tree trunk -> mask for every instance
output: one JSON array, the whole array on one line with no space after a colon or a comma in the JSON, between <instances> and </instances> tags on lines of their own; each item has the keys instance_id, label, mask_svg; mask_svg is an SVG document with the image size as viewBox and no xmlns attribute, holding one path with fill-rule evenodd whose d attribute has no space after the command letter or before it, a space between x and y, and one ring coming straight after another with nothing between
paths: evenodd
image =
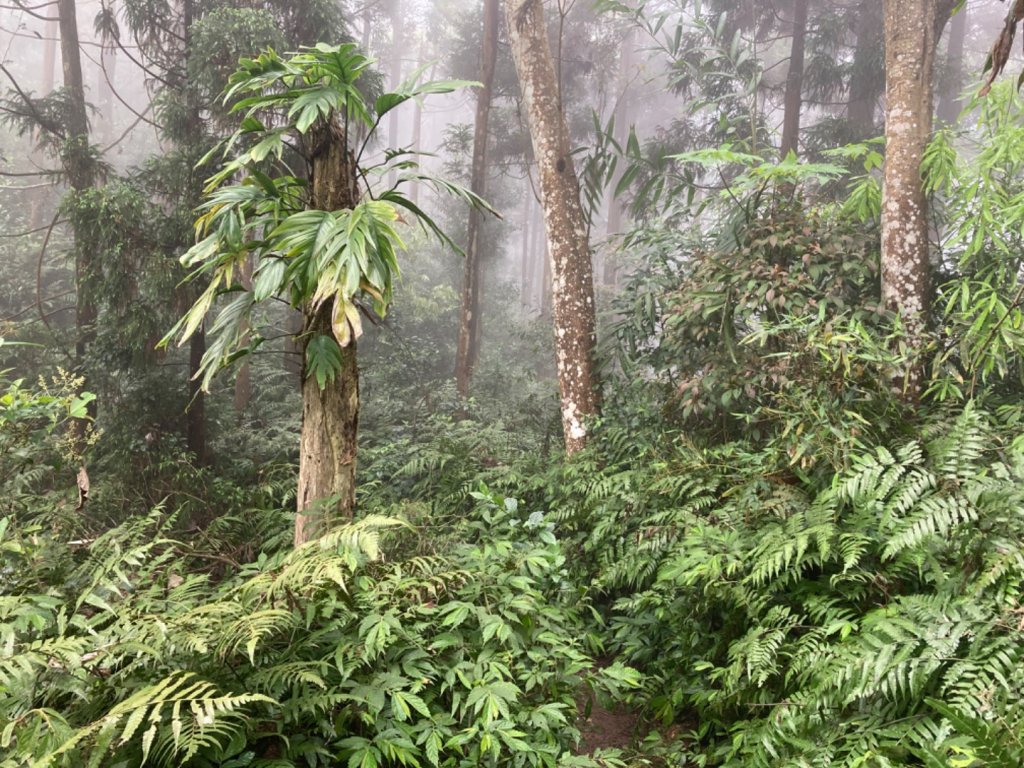
<instances>
[{"instance_id":1,"label":"tree trunk","mask_svg":"<svg viewBox=\"0 0 1024 768\"><path fill-rule=\"evenodd\" d=\"M397 90L401 83L403 69L402 65L404 28L403 0L391 0L391 14L392 37L390 55L390 86L392 90ZM392 110L388 118L388 141L391 148L396 148L400 147L399 136L400 124L398 110Z\"/></svg>"},{"instance_id":2,"label":"tree trunk","mask_svg":"<svg viewBox=\"0 0 1024 768\"><path fill-rule=\"evenodd\" d=\"M186 442L189 451L193 453L200 464L205 464L208 458L205 410L205 393L200 385L199 376L199 367L206 350L205 330L201 328L190 339L189 382L188 386L189 396ZM201 145L203 129L201 112L193 91L185 82L183 95L186 112L186 136L181 149L192 151ZM184 69L188 71L188 60L195 9L193 0L184 0L182 8L183 45L182 54ZM202 187L202 173L193 167L190 176L193 193L198 200ZM187 247L187 242L182 246Z\"/></svg>"},{"instance_id":3,"label":"tree trunk","mask_svg":"<svg viewBox=\"0 0 1024 768\"><path fill-rule=\"evenodd\" d=\"M188 385L189 402L186 411L186 447L195 457L198 465L206 465L208 458L206 440L205 395L202 389L200 377L196 376L206 349L205 329L201 327L189 338L189 367L190 377Z\"/></svg>"},{"instance_id":4,"label":"tree trunk","mask_svg":"<svg viewBox=\"0 0 1024 768\"><path fill-rule=\"evenodd\" d=\"M55 82L55 65L57 45L57 40L61 33L58 20L48 22L44 33L46 37L44 43L43 66L42 86L40 90L42 95L48 95L52 92Z\"/></svg>"},{"instance_id":5,"label":"tree trunk","mask_svg":"<svg viewBox=\"0 0 1024 768\"><path fill-rule=\"evenodd\" d=\"M334 378L321 390L315 377L305 376L302 384L303 410L300 440L300 458L294 543L297 547L316 536L316 519L351 518L355 503L355 483L359 398L359 384L355 340L340 349L342 363ZM320 210L339 210L353 207L357 199L357 184L354 159L349 151L343 129L334 125L326 127L323 137L313 137L308 146L322 147L311 161L311 207ZM332 337L331 320L334 302L328 301L316 309L306 308L304 347L316 336Z\"/></svg>"},{"instance_id":6,"label":"tree trunk","mask_svg":"<svg viewBox=\"0 0 1024 768\"><path fill-rule=\"evenodd\" d=\"M937 114L939 122L952 125L956 122L962 109L960 94L963 87L963 65L968 9L966 3L957 14L951 18L950 35L947 48L947 66L946 81L939 98Z\"/></svg>"},{"instance_id":7,"label":"tree trunk","mask_svg":"<svg viewBox=\"0 0 1024 768\"><path fill-rule=\"evenodd\" d=\"M797 153L802 105L802 89L804 72L805 44L807 26L808 0L796 0L792 29L791 51L785 91L783 128L779 154L784 158L791 152Z\"/></svg>"},{"instance_id":8,"label":"tree trunk","mask_svg":"<svg viewBox=\"0 0 1024 768\"><path fill-rule=\"evenodd\" d=\"M238 424L242 424L245 415L249 407L252 396L252 382L250 357L245 357L240 363L237 371L234 388L233 405ZM239 273L239 283L248 291L252 286L253 265L251 255L241 265ZM249 324L247 320L244 324L243 344L247 345L251 342Z\"/></svg>"},{"instance_id":9,"label":"tree trunk","mask_svg":"<svg viewBox=\"0 0 1024 768\"><path fill-rule=\"evenodd\" d=\"M474 206L470 206L457 348L456 381L458 394L464 398L469 396L471 377L479 359L481 327L481 235L482 213ZM481 51L481 88L477 95L471 177L471 191L482 198L486 191L488 125L497 55L499 8L498 0L484 0L482 53Z\"/></svg>"},{"instance_id":10,"label":"tree trunk","mask_svg":"<svg viewBox=\"0 0 1024 768\"><path fill-rule=\"evenodd\" d=\"M506 0L506 15L512 54L522 93L537 165L552 273L552 293L557 375L561 394L561 411L566 453L572 455L586 446L588 435L588 419L599 412L599 404L593 360L596 330L592 265L585 220L580 201L578 182L570 151L569 137L552 60L541 0Z\"/></svg>"},{"instance_id":11,"label":"tree trunk","mask_svg":"<svg viewBox=\"0 0 1024 768\"><path fill-rule=\"evenodd\" d=\"M63 82L68 98L68 109L66 120L67 144L63 161L69 184L76 194L92 186L94 179L92 160L89 156L89 132L79 45L75 0L58 0L57 8L63 71ZM95 337L97 310L90 285L93 270L92 253L81 247L75 247L76 322L75 365L78 376L85 377L85 363L88 349ZM88 404L87 419L75 421L73 432L77 450L82 452L88 423L96 417L96 402Z\"/></svg>"},{"instance_id":12,"label":"tree trunk","mask_svg":"<svg viewBox=\"0 0 1024 768\"><path fill-rule=\"evenodd\" d=\"M100 110L102 118L102 139L105 144L109 144L115 136L115 114L113 86L116 81L116 67L117 61L116 50L105 45L100 49L100 67L96 70L97 80L97 91L100 95Z\"/></svg>"},{"instance_id":13,"label":"tree trunk","mask_svg":"<svg viewBox=\"0 0 1024 768\"><path fill-rule=\"evenodd\" d=\"M422 100L415 100L412 124L412 133L410 147L414 154L414 158L419 160L420 156L422 141L422 127L423 119ZM419 206L419 191L420 185L418 181L413 181L409 187L409 198L415 205ZM421 66L425 55L425 44L421 46L417 62L417 67Z\"/></svg>"},{"instance_id":14,"label":"tree trunk","mask_svg":"<svg viewBox=\"0 0 1024 768\"><path fill-rule=\"evenodd\" d=\"M884 84L878 64L883 44L883 21L881 3L877 0L863 0L857 10L856 39L847 116L853 139L858 141L874 137L876 133L875 120L875 110L877 101Z\"/></svg>"},{"instance_id":15,"label":"tree trunk","mask_svg":"<svg viewBox=\"0 0 1024 768\"><path fill-rule=\"evenodd\" d=\"M315 377L305 377L302 388L303 402L300 442L300 464L297 499L298 514L295 522L294 545L299 546L317 535L317 522L351 517L355 504L355 482L359 397L359 378L356 357L356 344L353 340L347 347L341 349L342 366L333 379L321 390ZM331 335L332 302L327 302L307 321L307 339L319 335Z\"/></svg>"},{"instance_id":16,"label":"tree trunk","mask_svg":"<svg viewBox=\"0 0 1024 768\"><path fill-rule=\"evenodd\" d=\"M532 215L531 206L531 199L528 195L524 202L522 212L521 251L521 288L520 292L521 304L524 309L529 310L531 305L532 280L532 263L530 219Z\"/></svg>"},{"instance_id":17,"label":"tree trunk","mask_svg":"<svg viewBox=\"0 0 1024 768\"><path fill-rule=\"evenodd\" d=\"M287 376L301 392L303 384L303 365L304 345L301 338L305 323L302 313L295 310L289 310L285 325L288 334L284 341L284 369Z\"/></svg>"},{"instance_id":18,"label":"tree trunk","mask_svg":"<svg viewBox=\"0 0 1024 768\"><path fill-rule=\"evenodd\" d=\"M614 117L615 140L621 147L625 147L629 137L632 112L632 84L634 64L635 29L630 27L620 47L620 65L618 79L618 101L615 108ZM606 227L606 239L602 278L602 284L614 288L618 281L618 265L610 239L617 235L621 234L623 226L623 205L619 198L615 196L614 191L622 177L624 163L620 163L610 184L611 192L608 196Z\"/></svg>"},{"instance_id":19,"label":"tree trunk","mask_svg":"<svg viewBox=\"0 0 1024 768\"><path fill-rule=\"evenodd\" d=\"M921 165L925 148L931 132L932 118L933 67L937 27L935 0L885 0L886 88L886 156L884 169L882 215L881 290L886 307L901 314L911 350L919 350L922 345L930 297L930 276L927 204L921 176ZM918 362L906 374L905 397L912 402L919 397L923 381L923 370Z\"/></svg>"}]
</instances>

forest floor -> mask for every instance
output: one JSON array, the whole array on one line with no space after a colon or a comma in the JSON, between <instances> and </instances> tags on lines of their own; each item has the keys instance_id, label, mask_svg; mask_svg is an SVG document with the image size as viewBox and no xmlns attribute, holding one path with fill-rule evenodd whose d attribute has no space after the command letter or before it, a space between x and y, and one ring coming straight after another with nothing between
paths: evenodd
<instances>
[{"instance_id":1,"label":"forest floor","mask_svg":"<svg viewBox=\"0 0 1024 768\"><path fill-rule=\"evenodd\" d=\"M638 715L619 705L611 710L602 706L593 695L582 695L577 702L578 717L577 724L581 734L581 740L575 751L579 754L591 754L599 749L627 749L634 745L637 735ZM588 702L590 706L590 714L586 715Z\"/></svg>"},{"instance_id":2,"label":"forest floor","mask_svg":"<svg viewBox=\"0 0 1024 768\"><path fill-rule=\"evenodd\" d=\"M577 698L577 723L581 736L580 742L576 749L577 754L591 754L599 749L628 749L636 743L638 735L639 715L621 704L612 709L605 708L593 693L584 687ZM598 667L606 667L615 660L611 658L601 658L596 661Z\"/></svg>"}]
</instances>

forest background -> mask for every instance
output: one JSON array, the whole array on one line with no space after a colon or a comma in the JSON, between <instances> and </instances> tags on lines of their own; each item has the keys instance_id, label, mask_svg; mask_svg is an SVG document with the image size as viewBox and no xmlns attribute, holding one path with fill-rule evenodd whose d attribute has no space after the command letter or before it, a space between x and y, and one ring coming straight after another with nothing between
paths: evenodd
<instances>
[{"instance_id":1,"label":"forest background","mask_svg":"<svg viewBox=\"0 0 1024 768\"><path fill-rule=\"evenodd\" d=\"M1023 405L1024 118L1012 45L1024 2L928 0L507 0L112 1L0 5L0 386L0 766L396 766L1007 766L1024 764Z\"/></svg>"}]
</instances>

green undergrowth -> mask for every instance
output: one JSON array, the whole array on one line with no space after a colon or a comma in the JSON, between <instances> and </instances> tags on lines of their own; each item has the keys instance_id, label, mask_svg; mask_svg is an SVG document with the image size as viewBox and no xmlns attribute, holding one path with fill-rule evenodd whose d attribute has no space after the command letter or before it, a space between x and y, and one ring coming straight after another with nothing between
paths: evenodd
<instances>
[{"instance_id":1,"label":"green undergrowth","mask_svg":"<svg viewBox=\"0 0 1024 768\"><path fill-rule=\"evenodd\" d=\"M558 471L550 494L559 526L572 531L578 582L587 584L607 623L603 636L608 652L644 673L643 691L636 698L653 729L643 746L648 757L688 766L923 766L938 768L1019 765L1024 755L1021 592L1024 582L1024 443L1019 405L987 410L972 404L932 412L909 434L867 443L848 432L835 436L840 462L795 463L776 447L734 443L704 449L671 434L656 442L625 439L610 425L600 449Z\"/></svg>"},{"instance_id":2,"label":"green undergrowth","mask_svg":"<svg viewBox=\"0 0 1024 768\"><path fill-rule=\"evenodd\" d=\"M458 531L374 515L343 526L292 552L287 544L262 550L245 564L174 538L174 517L159 507L89 541L69 541L50 528L43 516L8 516L0 526L0 766L351 766L534 766L616 764L616 756L576 757L576 698L588 689L615 699L639 684L637 673L619 664L599 668L591 659L599 641L585 629L586 600L567 578L566 556L551 524L539 513L521 513L514 500L478 492ZM230 539L230 519L217 534Z\"/></svg>"}]
</instances>

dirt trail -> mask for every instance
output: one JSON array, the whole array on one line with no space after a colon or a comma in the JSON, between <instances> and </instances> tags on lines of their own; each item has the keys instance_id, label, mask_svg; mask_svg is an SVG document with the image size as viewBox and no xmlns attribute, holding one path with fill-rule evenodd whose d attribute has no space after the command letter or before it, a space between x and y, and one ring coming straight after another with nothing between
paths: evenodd
<instances>
[{"instance_id":1,"label":"dirt trail","mask_svg":"<svg viewBox=\"0 0 1024 768\"><path fill-rule=\"evenodd\" d=\"M583 694L577 701L577 726L581 733L581 740L575 751L579 754L590 754L599 749L627 749L635 743L638 716L621 705L612 710L602 707L592 694ZM588 701L590 705L589 718L586 714Z\"/></svg>"}]
</instances>

